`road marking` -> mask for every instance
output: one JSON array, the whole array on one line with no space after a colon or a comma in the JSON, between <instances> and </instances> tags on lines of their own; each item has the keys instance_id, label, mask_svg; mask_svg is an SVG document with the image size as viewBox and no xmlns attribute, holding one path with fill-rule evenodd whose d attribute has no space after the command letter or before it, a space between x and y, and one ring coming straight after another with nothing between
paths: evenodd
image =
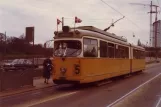
<instances>
[{"instance_id":1,"label":"road marking","mask_svg":"<svg viewBox=\"0 0 161 107\"><path fill-rule=\"evenodd\" d=\"M47 98L41 99L42 100L27 102L29 103L25 104L16 105L16 107L23 107L21 106L25 107L29 107L33 106L44 103L48 101L54 100L60 98L72 95L77 93L77 90L76 92L72 92L63 94L61 95L55 96L51 96Z\"/></svg>"},{"instance_id":2,"label":"road marking","mask_svg":"<svg viewBox=\"0 0 161 107\"><path fill-rule=\"evenodd\" d=\"M157 107L159 107L161 100L161 98L160 98L156 106Z\"/></svg>"},{"instance_id":3,"label":"road marking","mask_svg":"<svg viewBox=\"0 0 161 107\"><path fill-rule=\"evenodd\" d=\"M137 87L126 94L120 98L108 105L107 107L111 107L118 103L119 102L123 99L128 96L132 93L146 84L150 82L161 75L161 73L159 73L159 74L155 76L149 80L142 84ZM160 100L161 100L161 99L160 98Z\"/></svg>"},{"instance_id":4,"label":"road marking","mask_svg":"<svg viewBox=\"0 0 161 107\"><path fill-rule=\"evenodd\" d=\"M36 92L31 95L36 95L42 93L40 92Z\"/></svg>"}]
</instances>

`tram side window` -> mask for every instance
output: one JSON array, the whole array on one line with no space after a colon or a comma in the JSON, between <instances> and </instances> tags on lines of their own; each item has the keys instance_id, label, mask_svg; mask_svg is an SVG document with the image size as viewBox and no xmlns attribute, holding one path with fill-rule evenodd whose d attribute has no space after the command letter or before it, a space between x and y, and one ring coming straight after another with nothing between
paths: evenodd
<instances>
[{"instance_id":1,"label":"tram side window","mask_svg":"<svg viewBox=\"0 0 161 107\"><path fill-rule=\"evenodd\" d=\"M134 49L133 51L133 55L134 59L138 59L138 51Z\"/></svg>"},{"instance_id":2,"label":"tram side window","mask_svg":"<svg viewBox=\"0 0 161 107\"><path fill-rule=\"evenodd\" d=\"M111 43L108 43L108 52L109 58L114 58L115 56L115 45Z\"/></svg>"},{"instance_id":3,"label":"tram side window","mask_svg":"<svg viewBox=\"0 0 161 107\"><path fill-rule=\"evenodd\" d=\"M107 42L101 41L100 42L100 57L108 57L108 46Z\"/></svg>"},{"instance_id":4,"label":"tram side window","mask_svg":"<svg viewBox=\"0 0 161 107\"><path fill-rule=\"evenodd\" d=\"M121 46L120 45L120 49L121 53L120 51L121 58L125 58L125 47Z\"/></svg>"},{"instance_id":5,"label":"tram side window","mask_svg":"<svg viewBox=\"0 0 161 107\"><path fill-rule=\"evenodd\" d=\"M125 47L125 58L129 58L129 48L127 47Z\"/></svg>"},{"instance_id":6,"label":"tram side window","mask_svg":"<svg viewBox=\"0 0 161 107\"><path fill-rule=\"evenodd\" d=\"M141 51L139 49L137 52L138 57L137 55L138 60L139 59L141 59Z\"/></svg>"},{"instance_id":7,"label":"tram side window","mask_svg":"<svg viewBox=\"0 0 161 107\"><path fill-rule=\"evenodd\" d=\"M121 58L121 53L120 46L119 45L115 45L115 58Z\"/></svg>"},{"instance_id":8,"label":"tram side window","mask_svg":"<svg viewBox=\"0 0 161 107\"><path fill-rule=\"evenodd\" d=\"M143 51L141 51L141 59L145 59L145 52Z\"/></svg>"},{"instance_id":9,"label":"tram side window","mask_svg":"<svg viewBox=\"0 0 161 107\"><path fill-rule=\"evenodd\" d=\"M124 54L124 50L125 51L123 46L116 45L115 54L115 58L123 58Z\"/></svg>"},{"instance_id":10,"label":"tram side window","mask_svg":"<svg viewBox=\"0 0 161 107\"><path fill-rule=\"evenodd\" d=\"M84 57L97 57L98 55L98 49L97 46L98 48L98 44L97 40L94 39L84 38Z\"/></svg>"},{"instance_id":11,"label":"tram side window","mask_svg":"<svg viewBox=\"0 0 161 107\"><path fill-rule=\"evenodd\" d=\"M134 49L133 51L133 55L134 59L144 59L145 57L145 53L142 51Z\"/></svg>"},{"instance_id":12,"label":"tram side window","mask_svg":"<svg viewBox=\"0 0 161 107\"><path fill-rule=\"evenodd\" d=\"M129 58L129 48L127 47L116 45L116 56L114 57L119 58Z\"/></svg>"}]
</instances>

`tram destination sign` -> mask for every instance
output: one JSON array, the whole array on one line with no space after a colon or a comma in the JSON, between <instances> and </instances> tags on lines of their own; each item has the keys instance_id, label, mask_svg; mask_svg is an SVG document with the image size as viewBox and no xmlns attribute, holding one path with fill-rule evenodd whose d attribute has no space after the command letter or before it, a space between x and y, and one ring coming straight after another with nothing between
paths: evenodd
<instances>
[{"instance_id":1,"label":"tram destination sign","mask_svg":"<svg viewBox=\"0 0 161 107\"><path fill-rule=\"evenodd\" d=\"M73 32L68 32L66 33L62 32L64 33L60 33L59 32L58 37L73 37L74 36Z\"/></svg>"}]
</instances>

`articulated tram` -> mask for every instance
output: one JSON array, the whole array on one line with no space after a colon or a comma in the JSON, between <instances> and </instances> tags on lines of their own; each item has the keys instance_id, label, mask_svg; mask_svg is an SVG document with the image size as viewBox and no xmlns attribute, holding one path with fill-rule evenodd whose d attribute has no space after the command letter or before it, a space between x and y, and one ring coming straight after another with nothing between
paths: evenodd
<instances>
[{"instance_id":1,"label":"articulated tram","mask_svg":"<svg viewBox=\"0 0 161 107\"><path fill-rule=\"evenodd\" d=\"M145 49L141 47L135 46L127 42L127 40L116 35L111 33L106 32L100 29L96 28L92 26L82 26L74 28L71 28L67 26L64 26L62 30L62 31L55 32L54 43L54 57L52 62L54 66L53 73L53 82L56 84L74 84L89 83L103 80L118 76L124 75L140 71L143 71L145 68Z\"/></svg>"}]
</instances>

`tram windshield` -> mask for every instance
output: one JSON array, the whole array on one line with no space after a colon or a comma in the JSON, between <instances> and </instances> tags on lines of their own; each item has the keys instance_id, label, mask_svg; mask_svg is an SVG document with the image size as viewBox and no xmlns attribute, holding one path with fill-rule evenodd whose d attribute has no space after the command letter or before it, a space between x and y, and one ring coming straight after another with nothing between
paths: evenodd
<instances>
[{"instance_id":1,"label":"tram windshield","mask_svg":"<svg viewBox=\"0 0 161 107\"><path fill-rule=\"evenodd\" d=\"M81 46L81 42L76 40L58 40L60 41L55 41L54 44L54 56L58 56L63 57L61 56L71 57L75 57L81 54L81 49L82 51Z\"/></svg>"}]
</instances>

